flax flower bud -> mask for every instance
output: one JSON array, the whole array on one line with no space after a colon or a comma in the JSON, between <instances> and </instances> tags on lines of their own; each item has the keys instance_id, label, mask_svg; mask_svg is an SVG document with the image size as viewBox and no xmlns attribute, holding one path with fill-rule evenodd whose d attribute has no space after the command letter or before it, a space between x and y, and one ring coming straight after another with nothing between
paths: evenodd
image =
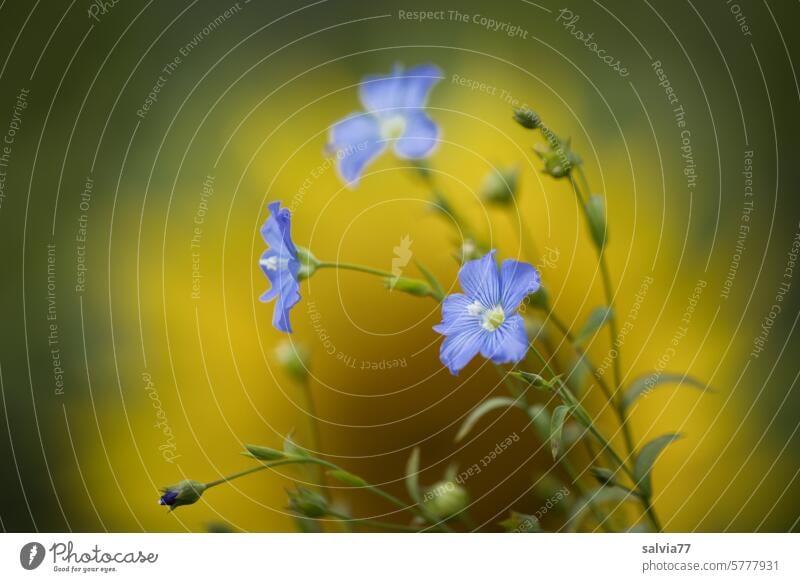
<instances>
[{"instance_id":1,"label":"flax flower bud","mask_svg":"<svg viewBox=\"0 0 800 582\"><path fill-rule=\"evenodd\" d=\"M172 511L179 506L193 504L199 500L206 488L207 487L203 484L193 480L185 480L173 485L162 489L163 494L159 500L159 505L168 505Z\"/></svg>"},{"instance_id":2,"label":"flax flower bud","mask_svg":"<svg viewBox=\"0 0 800 582\"><path fill-rule=\"evenodd\" d=\"M517 193L519 177L519 167L515 166L510 168L494 170L487 175L484 180L480 190L481 198L488 203L493 203L503 205L507 205L512 203Z\"/></svg>"}]
</instances>

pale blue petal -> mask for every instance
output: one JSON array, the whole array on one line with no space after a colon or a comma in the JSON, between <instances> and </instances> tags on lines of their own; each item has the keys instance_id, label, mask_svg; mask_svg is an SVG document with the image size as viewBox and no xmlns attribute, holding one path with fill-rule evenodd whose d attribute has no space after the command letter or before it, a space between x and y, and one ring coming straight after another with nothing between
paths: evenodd
<instances>
[{"instance_id":1,"label":"pale blue petal","mask_svg":"<svg viewBox=\"0 0 800 582\"><path fill-rule=\"evenodd\" d=\"M275 328L286 333L291 333L292 330L289 318L289 311L300 301L299 284L297 278L297 274L299 267L299 262L295 261L289 263L289 269L278 270L279 275L277 283L280 289L275 306L272 323Z\"/></svg>"},{"instance_id":2,"label":"pale blue petal","mask_svg":"<svg viewBox=\"0 0 800 582\"><path fill-rule=\"evenodd\" d=\"M498 271L494 259L496 251L493 249L487 253L480 259L465 262L459 272L459 279L463 290L470 298L477 301L486 308L494 307L500 303L500 288Z\"/></svg>"},{"instance_id":3,"label":"pale blue petal","mask_svg":"<svg viewBox=\"0 0 800 582\"><path fill-rule=\"evenodd\" d=\"M366 165L381 153L386 147L385 141L381 140L379 122L373 115L356 113L348 116L333 126L330 133L330 142L329 147L337 157L337 167L342 178L347 184L353 185L357 183Z\"/></svg>"},{"instance_id":4,"label":"pale blue petal","mask_svg":"<svg viewBox=\"0 0 800 582\"><path fill-rule=\"evenodd\" d=\"M453 375L457 375L461 369L467 365L475 356L480 351L484 341L485 331L478 328L473 331L468 331L447 336L443 342L440 351L440 359Z\"/></svg>"},{"instance_id":5,"label":"pale blue petal","mask_svg":"<svg viewBox=\"0 0 800 582\"><path fill-rule=\"evenodd\" d=\"M402 106L410 108L421 108L426 105L429 93L432 87L443 78L443 73L437 66L430 64L425 64L409 68L404 74L404 93Z\"/></svg>"},{"instance_id":6,"label":"pale blue petal","mask_svg":"<svg viewBox=\"0 0 800 582\"><path fill-rule=\"evenodd\" d=\"M523 318L518 313L506 318L504 323L493 332L488 332L481 349L481 355L497 364L516 363L522 360L527 352L529 344Z\"/></svg>"},{"instance_id":7,"label":"pale blue petal","mask_svg":"<svg viewBox=\"0 0 800 582\"><path fill-rule=\"evenodd\" d=\"M525 297L539 289L540 285L540 275L537 269L532 265L507 258L502 264L500 271L501 303L506 313L514 312Z\"/></svg>"},{"instance_id":8,"label":"pale blue petal","mask_svg":"<svg viewBox=\"0 0 800 582\"><path fill-rule=\"evenodd\" d=\"M359 96L362 104L366 110L381 115L389 115L401 108L420 108L425 106L429 92L434 84L443 78L441 70L434 65L419 65L406 70L396 66L389 75L372 75L364 77L359 88Z\"/></svg>"},{"instance_id":9,"label":"pale blue petal","mask_svg":"<svg viewBox=\"0 0 800 582\"><path fill-rule=\"evenodd\" d=\"M421 159L431 154L438 142L439 130L435 122L421 110L407 111L404 116L406 123L405 130L402 136L396 140L394 147L397 155L402 158L413 159Z\"/></svg>"},{"instance_id":10,"label":"pale blue petal","mask_svg":"<svg viewBox=\"0 0 800 582\"><path fill-rule=\"evenodd\" d=\"M270 214L261 229L262 236L268 245L268 249L261 256L259 262L260 267L270 283L270 288L260 296L260 301L265 302L277 299L273 314L273 326L283 332L292 332L289 320L289 311L300 301L298 274L300 265L297 256L296 248L291 238L291 214L289 210L281 207L279 201L268 204Z\"/></svg>"},{"instance_id":11,"label":"pale blue petal","mask_svg":"<svg viewBox=\"0 0 800 582\"><path fill-rule=\"evenodd\" d=\"M480 329L481 320L479 316L470 314L468 308L474 301L464 294L455 293L448 296L442 301L442 322L433 327L434 330L444 335L448 335L476 329Z\"/></svg>"}]
</instances>

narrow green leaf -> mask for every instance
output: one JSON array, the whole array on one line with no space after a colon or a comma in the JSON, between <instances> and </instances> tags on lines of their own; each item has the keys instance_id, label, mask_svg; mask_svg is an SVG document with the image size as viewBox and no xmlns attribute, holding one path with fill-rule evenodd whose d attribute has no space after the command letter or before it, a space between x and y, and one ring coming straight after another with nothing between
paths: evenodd
<instances>
[{"instance_id":1,"label":"narrow green leaf","mask_svg":"<svg viewBox=\"0 0 800 582\"><path fill-rule=\"evenodd\" d=\"M609 320L613 313L611 308L602 306L594 309L589 315L582 329L577 334L575 337L575 342L581 344L590 338Z\"/></svg>"},{"instance_id":2,"label":"narrow green leaf","mask_svg":"<svg viewBox=\"0 0 800 582\"><path fill-rule=\"evenodd\" d=\"M613 484L613 480L615 472L607 468L601 467L591 467L590 470L593 475L598 482L602 485L606 485Z\"/></svg>"},{"instance_id":3,"label":"narrow green leaf","mask_svg":"<svg viewBox=\"0 0 800 582\"><path fill-rule=\"evenodd\" d=\"M645 395L655 388L668 384L675 384L689 386L703 391L714 392L711 388L704 383L692 377L685 374L657 372L653 372L638 377L631 382L629 388L622 396L621 403L624 410L630 407L640 396Z\"/></svg>"},{"instance_id":4,"label":"narrow green leaf","mask_svg":"<svg viewBox=\"0 0 800 582\"><path fill-rule=\"evenodd\" d=\"M421 503L421 496L419 486L419 469L420 451L419 447L415 447L412 452L408 460L406 467L406 475L405 479L406 487L411 499L417 503Z\"/></svg>"},{"instance_id":5,"label":"narrow green leaf","mask_svg":"<svg viewBox=\"0 0 800 582\"><path fill-rule=\"evenodd\" d=\"M564 423L570 410L569 406L563 405L559 405L554 411L551 419L550 430L550 442L552 455L555 461L558 457L561 446L561 441Z\"/></svg>"},{"instance_id":6,"label":"narrow green leaf","mask_svg":"<svg viewBox=\"0 0 800 582\"><path fill-rule=\"evenodd\" d=\"M586 203L586 213L590 231L593 241L598 249L602 249L608 242L608 235L606 218L605 203L603 197L598 195L592 195Z\"/></svg>"},{"instance_id":7,"label":"narrow green leaf","mask_svg":"<svg viewBox=\"0 0 800 582\"><path fill-rule=\"evenodd\" d=\"M495 397L486 400L471 411L461 426L455 438L455 442L461 441L474 427L479 420L486 414L491 411L499 408L503 408L519 406L519 401L509 397Z\"/></svg>"},{"instance_id":8,"label":"narrow green leaf","mask_svg":"<svg viewBox=\"0 0 800 582\"><path fill-rule=\"evenodd\" d=\"M445 294L443 289L440 283L436 277L419 261L415 261L418 268L432 288L436 291L439 296L444 296Z\"/></svg>"},{"instance_id":9,"label":"narrow green leaf","mask_svg":"<svg viewBox=\"0 0 800 582\"><path fill-rule=\"evenodd\" d=\"M644 496L648 498L652 495L651 472L653 465L664 448L675 440L682 438L681 434L670 433L656 438L642 447L638 454L634 468L634 478L639 489Z\"/></svg>"},{"instance_id":10,"label":"narrow green leaf","mask_svg":"<svg viewBox=\"0 0 800 582\"><path fill-rule=\"evenodd\" d=\"M333 478L343 483L356 487L363 487L367 485L367 483L363 478L343 470L331 470L326 473Z\"/></svg>"},{"instance_id":11,"label":"narrow green leaf","mask_svg":"<svg viewBox=\"0 0 800 582\"><path fill-rule=\"evenodd\" d=\"M539 404L534 404L528 410L528 414L535 429L539 437L543 441L547 441L549 438L551 421L549 411L543 406Z\"/></svg>"}]
</instances>

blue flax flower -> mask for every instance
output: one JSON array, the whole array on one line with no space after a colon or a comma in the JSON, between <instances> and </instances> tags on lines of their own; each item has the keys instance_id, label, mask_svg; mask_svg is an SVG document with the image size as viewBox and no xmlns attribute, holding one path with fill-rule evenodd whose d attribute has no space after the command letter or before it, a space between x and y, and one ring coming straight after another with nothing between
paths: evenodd
<instances>
[{"instance_id":1,"label":"blue flax flower","mask_svg":"<svg viewBox=\"0 0 800 582\"><path fill-rule=\"evenodd\" d=\"M494 249L479 259L466 262L459 272L459 279L464 293L450 294L442 303L442 323L435 326L434 330L446 336L440 351L440 360L455 376L478 353L498 364L519 362L525 355L529 346L523 318L516 311L526 296L536 291L540 286L540 276L535 267L529 264L509 259L504 261L498 273Z\"/></svg>"},{"instance_id":2,"label":"blue flax flower","mask_svg":"<svg viewBox=\"0 0 800 582\"><path fill-rule=\"evenodd\" d=\"M387 75L375 75L364 77L359 88L359 97L365 111L350 114L332 127L328 149L337 155L339 173L344 181L351 186L357 183L365 166L385 150L389 142L393 142L396 155L406 159L423 159L431 153L438 142L439 130L434 122L424 111L429 91L443 76L441 70L434 65L428 64L404 69L398 65Z\"/></svg>"},{"instance_id":3,"label":"blue flax flower","mask_svg":"<svg viewBox=\"0 0 800 582\"><path fill-rule=\"evenodd\" d=\"M280 201L268 204L270 214L261 229L261 235L269 247L262 255L259 262L261 268L272 286L259 298L263 302L271 301L277 297L272 322L276 329L288 333L292 331L289 319L289 310L300 301L298 274L300 267L296 248L291 239L291 217L289 209L280 207Z\"/></svg>"}]
</instances>

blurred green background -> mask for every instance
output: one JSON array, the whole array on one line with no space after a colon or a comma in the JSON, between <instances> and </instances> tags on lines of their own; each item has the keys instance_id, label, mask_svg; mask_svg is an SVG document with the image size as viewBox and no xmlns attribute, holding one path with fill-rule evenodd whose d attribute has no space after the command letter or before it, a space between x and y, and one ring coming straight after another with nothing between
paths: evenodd
<instances>
[{"instance_id":1,"label":"blurred green background","mask_svg":"<svg viewBox=\"0 0 800 582\"><path fill-rule=\"evenodd\" d=\"M724 2L572 2L567 8L580 18L567 29L561 4L523 2L196 1L192 2L14 2L0 6L0 134L14 129L0 207L2 294L0 521L5 531L202 531L215 522L248 531L292 531L284 490L304 473L261 474L208 492L199 504L169 514L157 504L158 488L187 477L207 481L252 465L238 453L248 441L276 447L290 430L307 443L306 403L273 354L283 336L271 327L272 306L257 301L267 284L257 267L266 202L279 199L292 208L294 239L320 256L390 269L394 247L408 234L413 256L457 290L456 238L449 223L430 209L429 192L406 163L383 155L354 190L344 187L324 156L328 127L359 107L356 86L363 75L388 72L394 64L438 63L446 75L432 92L429 112L443 130L443 142L430 162L447 197L505 257L521 256L520 222L550 259L537 261L558 313L576 329L603 297L593 252L568 185L543 175L531 145L540 139L511 121L512 106L528 104L581 153L592 188L608 197L611 273L618 283L617 312L632 324L621 353L626 379L655 368L690 373L715 387L714 395L666 388L641 401L632 415L637 443L671 430L683 433L654 469L655 504L669 531L783 531L796 529L800 509L797 362L798 282L784 275L798 227L798 111L796 3L740 1L737 11ZM493 368L478 360L454 378L439 363L438 310L434 302L384 290L381 281L366 275L325 271L302 285L303 301L293 310L294 341L309 346L324 455L402 497L404 464L414 446L422 448L423 484L435 483L452 460L467 468L515 431L522 438L468 483L474 520L489 530L512 509L533 513L548 497L532 484L543 474L565 480L521 414L498 412L483 420L470 440L455 446L452 439L465 415L487 395L504 391ZM481 203L478 188L492 168L519 164L519 204L512 213ZM337 491L336 500L360 516L402 520L378 499ZM759 357L750 354L783 282L791 283ZM630 71L622 77L570 32L581 29ZM681 129L653 64L659 61L686 115ZM688 189L681 130L688 129L697 184ZM418 22L400 16L414 10L445 10L445 19ZM519 27L513 37L481 25L481 16ZM745 197L745 157L752 150L753 197ZM610 349L605 331L589 351L600 362ZM387 370L360 369L363 362L404 361L407 365ZM630 311L647 276L653 279L635 319ZM682 323L696 285L705 283L688 324ZM63 372L63 389L55 384L54 353ZM605 411L600 425L612 432L614 418ZM742 218L746 199L754 203L748 224ZM722 296L735 260L730 296ZM598 411L602 400L589 393L588 404ZM737 252L741 224L750 228ZM142 110L155 87L157 100Z\"/></svg>"}]
</instances>

